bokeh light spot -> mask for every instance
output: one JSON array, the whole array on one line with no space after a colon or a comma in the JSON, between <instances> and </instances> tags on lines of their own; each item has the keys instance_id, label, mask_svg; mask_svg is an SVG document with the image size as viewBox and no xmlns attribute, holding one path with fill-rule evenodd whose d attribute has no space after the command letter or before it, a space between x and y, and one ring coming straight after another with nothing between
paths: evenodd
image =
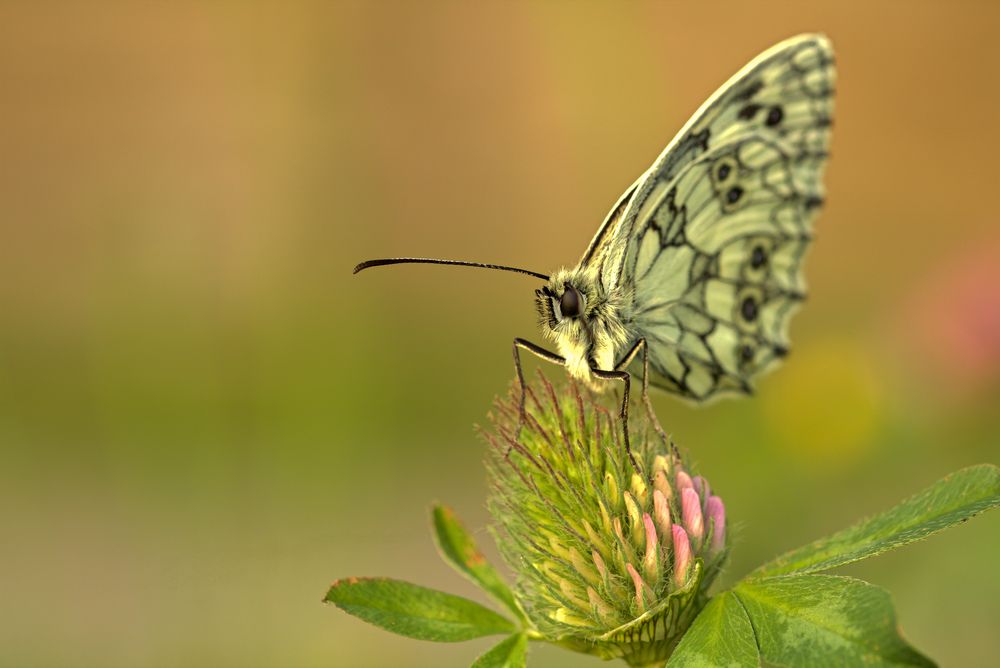
<instances>
[{"instance_id":1,"label":"bokeh light spot","mask_svg":"<svg viewBox=\"0 0 1000 668\"><path fill-rule=\"evenodd\" d=\"M783 449L804 467L835 471L853 466L872 448L884 411L884 394L877 371L857 342L846 340L835 340L801 347L794 351L788 363L767 379L760 393L761 403L770 436L776 446Z\"/></svg>"}]
</instances>

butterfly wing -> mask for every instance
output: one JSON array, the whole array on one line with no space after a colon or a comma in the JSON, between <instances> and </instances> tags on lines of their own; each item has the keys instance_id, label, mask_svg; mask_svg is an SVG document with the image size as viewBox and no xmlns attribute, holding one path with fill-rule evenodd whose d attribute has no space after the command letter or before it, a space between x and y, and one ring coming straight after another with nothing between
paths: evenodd
<instances>
[{"instance_id":1,"label":"butterfly wing","mask_svg":"<svg viewBox=\"0 0 1000 668\"><path fill-rule=\"evenodd\" d=\"M827 153L833 109L834 67L831 46L824 36L806 35L785 41L756 58L706 102L639 181L593 258L599 259L603 284L633 295L631 314L624 314L635 337L647 339L652 383L692 399L707 399L725 391L750 391L750 379L786 353L789 318L805 294L801 266L823 193L821 179ZM632 372L642 372L633 361Z\"/></svg>"},{"instance_id":2,"label":"butterfly wing","mask_svg":"<svg viewBox=\"0 0 1000 668\"><path fill-rule=\"evenodd\" d=\"M631 199L637 188L643 181L643 177L636 181L625 191L608 214L592 240L579 263L580 266L589 265L603 267L609 264L609 250L613 248L613 242L620 230L620 224L624 213Z\"/></svg>"}]
</instances>

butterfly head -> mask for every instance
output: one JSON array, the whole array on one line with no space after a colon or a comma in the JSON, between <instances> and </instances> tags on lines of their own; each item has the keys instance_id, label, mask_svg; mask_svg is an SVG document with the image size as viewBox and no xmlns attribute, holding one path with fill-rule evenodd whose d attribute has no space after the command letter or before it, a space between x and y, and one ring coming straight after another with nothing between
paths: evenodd
<instances>
[{"instance_id":1,"label":"butterfly head","mask_svg":"<svg viewBox=\"0 0 1000 668\"><path fill-rule=\"evenodd\" d=\"M563 270L553 274L546 285L536 291L536 305L541 321L541 325L546 334L550 336L562 334L568 329L585 326L595 295L586 282L567 271Z\"/></svg>"},{"instance_id":2,"label":"butterfly head","mask_svg":"<svg viewBox=\"0 0 1000 668\"><path fill-rule=\"evenodd\" d=\"M543 328L547 328L553 332L569 326L568 322L585 318L587 295L570 283L566 283L559 286L548 285L536 291L536 302L542 321Z\"/></svg>"},{"instance_id":3,"label":"butterfly head","mask_svg":"<svg viewBox=\"0 0 1000 668\"><path fill-rule=\"evenodd\" d=\"M594 328L604 300L595 282L579 270L562 270L553 274L547 284L536 292L536 307L539 314L541 329L546 338L554 342L561 355L566 359L567 367L572 375L579 378L589 377L589 371L596 363L594 357L595 347Z\"/></svg>"}]
</instances>

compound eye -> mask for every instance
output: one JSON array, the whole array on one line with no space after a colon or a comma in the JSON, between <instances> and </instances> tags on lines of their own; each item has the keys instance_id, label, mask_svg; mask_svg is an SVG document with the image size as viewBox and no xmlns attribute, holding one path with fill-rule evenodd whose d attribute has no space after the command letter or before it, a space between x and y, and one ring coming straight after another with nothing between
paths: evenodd
<instances>
[{"instance_id":1,"label":"compound eye","mask_svg":"<svg viewBox=\"0 0 1000 668\"><path fill-rule=\"evenodd\" d=\"M563 317L576 317L580 316L581 299L579 294L576 289L569 285L566 285L565 290L560 299L560 312Z\"/></svg>"}]
</instances>

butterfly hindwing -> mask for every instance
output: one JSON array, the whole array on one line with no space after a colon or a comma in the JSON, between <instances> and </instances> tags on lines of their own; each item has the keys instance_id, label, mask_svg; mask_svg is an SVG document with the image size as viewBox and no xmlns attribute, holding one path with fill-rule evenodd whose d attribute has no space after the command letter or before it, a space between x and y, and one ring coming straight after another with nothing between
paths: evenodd
<instances>
[{"instance_id":1,"label":"butterfly hindwing","mask_svg":"<svg viewBox=\"0 0 1000 668\"><path fill-rule=\"evenodd\" d=\"M614 281L633 296L632 330L648 342L652 383L693 399L706 399L726 390L750 391L750 378L786 353L789 318L805 294L801 266L811 235L811 224L822 201L822 179L832 115L833 65L828 42L823 37L807 36L790 40L763 54L710 100L671 144L681 155L666 151L637 186L601 256L604 281ZM617 270L607 270L608 264L620 263Z\"/></svg>"}]
</instances>

